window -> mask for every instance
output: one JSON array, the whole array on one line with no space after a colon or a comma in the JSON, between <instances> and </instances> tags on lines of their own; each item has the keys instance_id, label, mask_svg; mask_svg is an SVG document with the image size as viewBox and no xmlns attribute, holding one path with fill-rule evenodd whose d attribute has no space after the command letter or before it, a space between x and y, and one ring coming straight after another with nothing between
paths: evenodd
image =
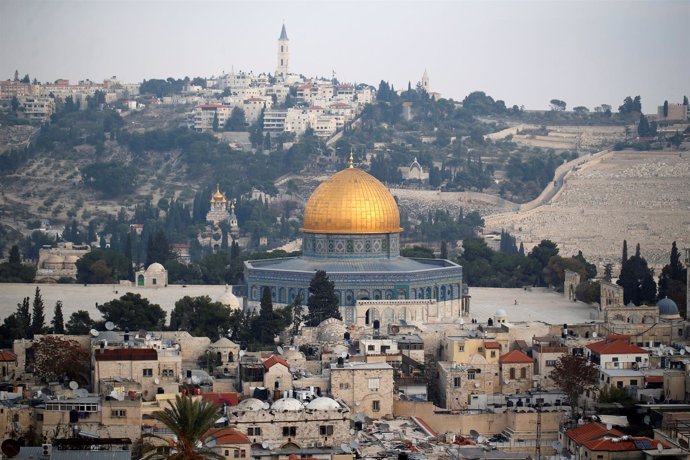
<instances>
[{"instance_id":1,"label":"window","mask_svg":"<svg viewBox=\"0 0 690 460\"><path fill-rule=\"evenodd\" d=\"M340 383L339 386L340 389L343 390L347 390L349 388L349 384L347 383Z\"/></svg>"},{"instance_id":2,"label":"window","mask_svg":"<svg viewBox=\"0 0 690 460\"><path fill-rule=\"evenodd\" d=\"M458 347L458 351L463 352L464 352L464 344L459 344Z\"/></svg>"},{"instance_id":3,"label":"window","mask_svg":"<svg viewBox=\"0 0 690 460\"><path fill-rule=\"evenodd\" d=\"M638 383L636 379L631 379L630 384L632 386L637 386Z\"/></svg>"},{"instance_id":4,"label":"window","mask_svg":"<svg viewBox=\"0 0 690 460\"><path fill-rule=\"evenodd\" d=\"M475 374L474 370L470 370L472 371L468 371L467 378L469 380L475 380L476 376L476 372Z\"/></svg>"},{"instance_id":5,"label":"window","mask_svg":"<svg viewBox=\"0 0 690 460\"><path fill-rule=\"evenodd\" d=\"M379 412L380 410L380 402L379 400L376 400L372 401L372 411L375 412Z\"/></svg>"},{"instance_id":6,"label":"window","mask_svg":"<svg viewBox=\"0 0 690 460\"><path fill-rule=\"evenodd\" d=\"M368 380L368 386L369 390L374 391L378 391L380 386L380 379L378 378L371 378L369 379Z\"/></svg>"},{"instance_id":7,"label":"window","mask_svg":"<svg viewBox=\"0 0 690 460\"><path fill-rule=\"evenodd\" d=\"M335 428L331 425L324 425L320 426L320 435L323 436L329 436L333 435L334 429Z\"/></svg>"},{"instance_id":8,"label":"window","mask_svg":"<svg viewBox=\"0 0 690 460\"><path fill-rule=\"evenodd\" d=\"M153 369L149 368L145 368L147 369L143 369L143 374L142 372L143 377L152 377L153 375Z\"/></svg>"},{"instance_id":9,"label":"window","mask_svg":"<svg viewBox=\"0 0 690 460\"><path fill-rule=\"evenodd\" d=\"M484 351L484 348L482 347L478 347L478 352L480 353Z\"/></svg>"},{"instance_id":10,"label":"window","mask_svg":"<svg viewBox=\"0 0 690 460\"><path fill-rule=\"evenodd\" d=\"M512 381L513 380L517 377L516 376L515 368L510 368L509 371L509 377Z\"/></svg>"},{"instance_id":11,"label":"window","mask_svg":"<svg viewBox=\"0 0 690 460\"><path fill-rule=\"evenodd\" d=\"M619 358L618 360L618 357L613 357L612 360L612 362L618 362Z\"/></svg>"},{"instance_id":12,"label":"window","mask_svg":"<svg viewBox=\"0 0 690 460\"><path fill-rule=\"evenodd\" d=\"M36 413L36 420L39 421L43 421L43 415L42 413L38 413L37 415Z\"/></svg>"},{"instance_id":13,"label":"window","mask_svg":"<svg viewBox=\"0 0 690 460\"><path fill-rule=\"evenodd\" d=\"M249 427L247 432L248 436L261 436L261 428L259 427Z\"/></svg>"},{"instance_id":14,"label":"window","mask_svg":"<svg viewBox=\"0 0 690 460\"><path fill-rule=\"evenodd\" d=\"M368 345L367 348L368 351L373 351L375 350L375 346L373 345Z\"/></svg>"},{"instance_id":15,"label":"window","mask_svg":"<svg viewBox=\"0 0 690 460\"><path fill-rule=\"evenodd\" d=\"M126 416L126 410L122 409L115 409L111 410L111 417L114 418L125 418Z\"/></svg>"},{"instance_id":16,"label":"window","mask_svg":"<svg viewBox=\"0 0 690 460\"><path fill-rule=\"evenodd\" d=\"M635 360L638 364L639 363L642 361L642 358L638 356L638 357L635 358Z\"/></svg>"},{"instance_id":17,"label":"window","mask_svg":"<svg viewBox=\"0 0 690 460\"><path fill-rule=\"evenodd\" d=\"M229 457L229 451L227 448L224 452L225 457Z\"/></svg>"},{"instance_id":18,"label":"window","mask_svg":"<svg viewBox=\"0 0 690 460\"><path fill-rule=\"evenodd\" d=\"M546 360L545 362L545 366L548 367L554 367L556 363L556 360Z\"/></svg>"},{"instance_id":19,"label":"window","mask_svg":"<svg viewBox=\"0 0 690 460\"><path fill-rule=\"evenodd\" d=\"M453 385L456 389L457 388L461 386L461 378L459 377L455 377L453 380Z\"/></svg>"},{"instance_id":20,"label":"window","mask_svg":"<svg viewBox=\"0 0 690 460\"><path fill-rule=\"evenodd\" d=\"M239 449L234 449L233 456L234 458L238 458L240 457L240 453Z\"/></svg>"},{"instance_id":21,"label":"window","mask_svg":"<svg viewBox=\"0 0 690 460\"><path fill-rule=\"evenodd\" d=\"M520 370L520 378L522 379L526 379L527 377L527 369L526 367L522 367Z\"/></svg>"},{"instance_id":22,"label":"window","mask_svg":"<svg viewBox=\"0 0 690 460\"><path fill-rule=\"evenodd\" d=\"M296 427L294 426L284 426L282 430L283 432L283 437L292 437L296 436Z\"/></svg>"},{"instance_id":23,"label":"window","mask_svg":"<svg viewBox=\"0 0 690 460\"><path fill-rule=\"evenodd\" d=\"M496 351L494 350L493 349L490 353L490 355L492 358L496 357Z\"/></svg>"}]
</instances>

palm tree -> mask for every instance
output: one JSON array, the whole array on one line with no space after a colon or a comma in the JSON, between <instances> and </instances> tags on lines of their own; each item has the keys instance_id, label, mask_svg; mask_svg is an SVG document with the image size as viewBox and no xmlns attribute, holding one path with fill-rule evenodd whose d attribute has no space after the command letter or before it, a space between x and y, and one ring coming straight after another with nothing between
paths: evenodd
<instances>
[{"instance_id":1,"label":"palm tree","mask_svg":"<svg viewBox=\"0 0 690 460\"><path fill-rule=\"evenodd\" d=\"M171 448L169 454L161 454L156 451L156 446L150 446L151 452L142 458L148 459L187 460L196 460L217 459L222 457L203 445L204 435L214 425L219 415L219 407L205 400L195 400L187 396L176 395L174 404L169 401L170 407L152 414L152 418L160 422L173 432L173 440L156 435L148 435L167 442Z\"/></svg>"}]
</instances>

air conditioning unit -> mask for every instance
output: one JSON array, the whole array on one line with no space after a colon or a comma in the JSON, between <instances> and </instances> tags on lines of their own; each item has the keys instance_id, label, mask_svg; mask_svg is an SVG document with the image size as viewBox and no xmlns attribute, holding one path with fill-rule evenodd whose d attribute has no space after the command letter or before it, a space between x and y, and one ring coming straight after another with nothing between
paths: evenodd
<instances>
[{"instance_id":1,"label":"air conditioning unit","mask_svg":"<svg viewBox=\"0 0 690 460\"><path fill-rule=\"evenodd\" d=\"M319 442L321 441L317 442L316 443L316 447L323 447L323 442Z\"/></svg>"},{"instance_id":2,"label":"air conditioning unit","mask_svg":"<svg viewBox=\"0 0 690 460\"><path fill-rule=\"evenodd\" d=\"M50 458L50 457L52 454L52 445L50 444L42 444L42 458Z\"/></svg>"}]
</instances>

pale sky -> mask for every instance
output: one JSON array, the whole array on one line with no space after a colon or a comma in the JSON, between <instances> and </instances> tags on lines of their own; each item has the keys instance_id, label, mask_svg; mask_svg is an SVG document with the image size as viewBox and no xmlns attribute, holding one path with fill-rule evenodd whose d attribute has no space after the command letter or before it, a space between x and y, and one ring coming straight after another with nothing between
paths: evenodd
<instances>
[{"instance_id":1,"label":"pale sky","mask_svg":"<svg viewBox=\"0 0 690 460\"><path fill-rule=\"evenodd\" d=\"M626 95L642 95L643 111L652 112L666 100L681 103L683 95L690 95L690 1L430 1L248 1L70 1L0 0L0 79L12 78L15 70L44 82L66 77L73 82L87 78L98 82L112 75L130 83L152 78L210 76L237 70L274 73L276 65L276 42L284 21L291 44L290 71L308 76L330 76L334 70L339 81L375 84L384 79L402 89L419 81L425 69L429 72L431 90L460 101L471 91L481 90L497 99L531 109L545 109L553 97L566 101L569 109L582 104L590 108L606 102L616 109Z\"/></svg>"}]
</instances>

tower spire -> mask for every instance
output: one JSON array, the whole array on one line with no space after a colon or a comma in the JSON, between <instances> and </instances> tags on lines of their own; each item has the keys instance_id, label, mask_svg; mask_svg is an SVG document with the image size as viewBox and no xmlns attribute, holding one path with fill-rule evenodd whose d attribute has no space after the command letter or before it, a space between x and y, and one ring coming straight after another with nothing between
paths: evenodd
<instances>
[{"instance_id":1,"label":"tower spire","mask_svg":"<svg viewBox=\"0 0 690 460\"><path fill-rule=\"evenodd\" d=\"M352 148L350 153L348 165L349 168L353 168L354 166L354 160L353 151Z\"/></svg>"}]
</instances>

